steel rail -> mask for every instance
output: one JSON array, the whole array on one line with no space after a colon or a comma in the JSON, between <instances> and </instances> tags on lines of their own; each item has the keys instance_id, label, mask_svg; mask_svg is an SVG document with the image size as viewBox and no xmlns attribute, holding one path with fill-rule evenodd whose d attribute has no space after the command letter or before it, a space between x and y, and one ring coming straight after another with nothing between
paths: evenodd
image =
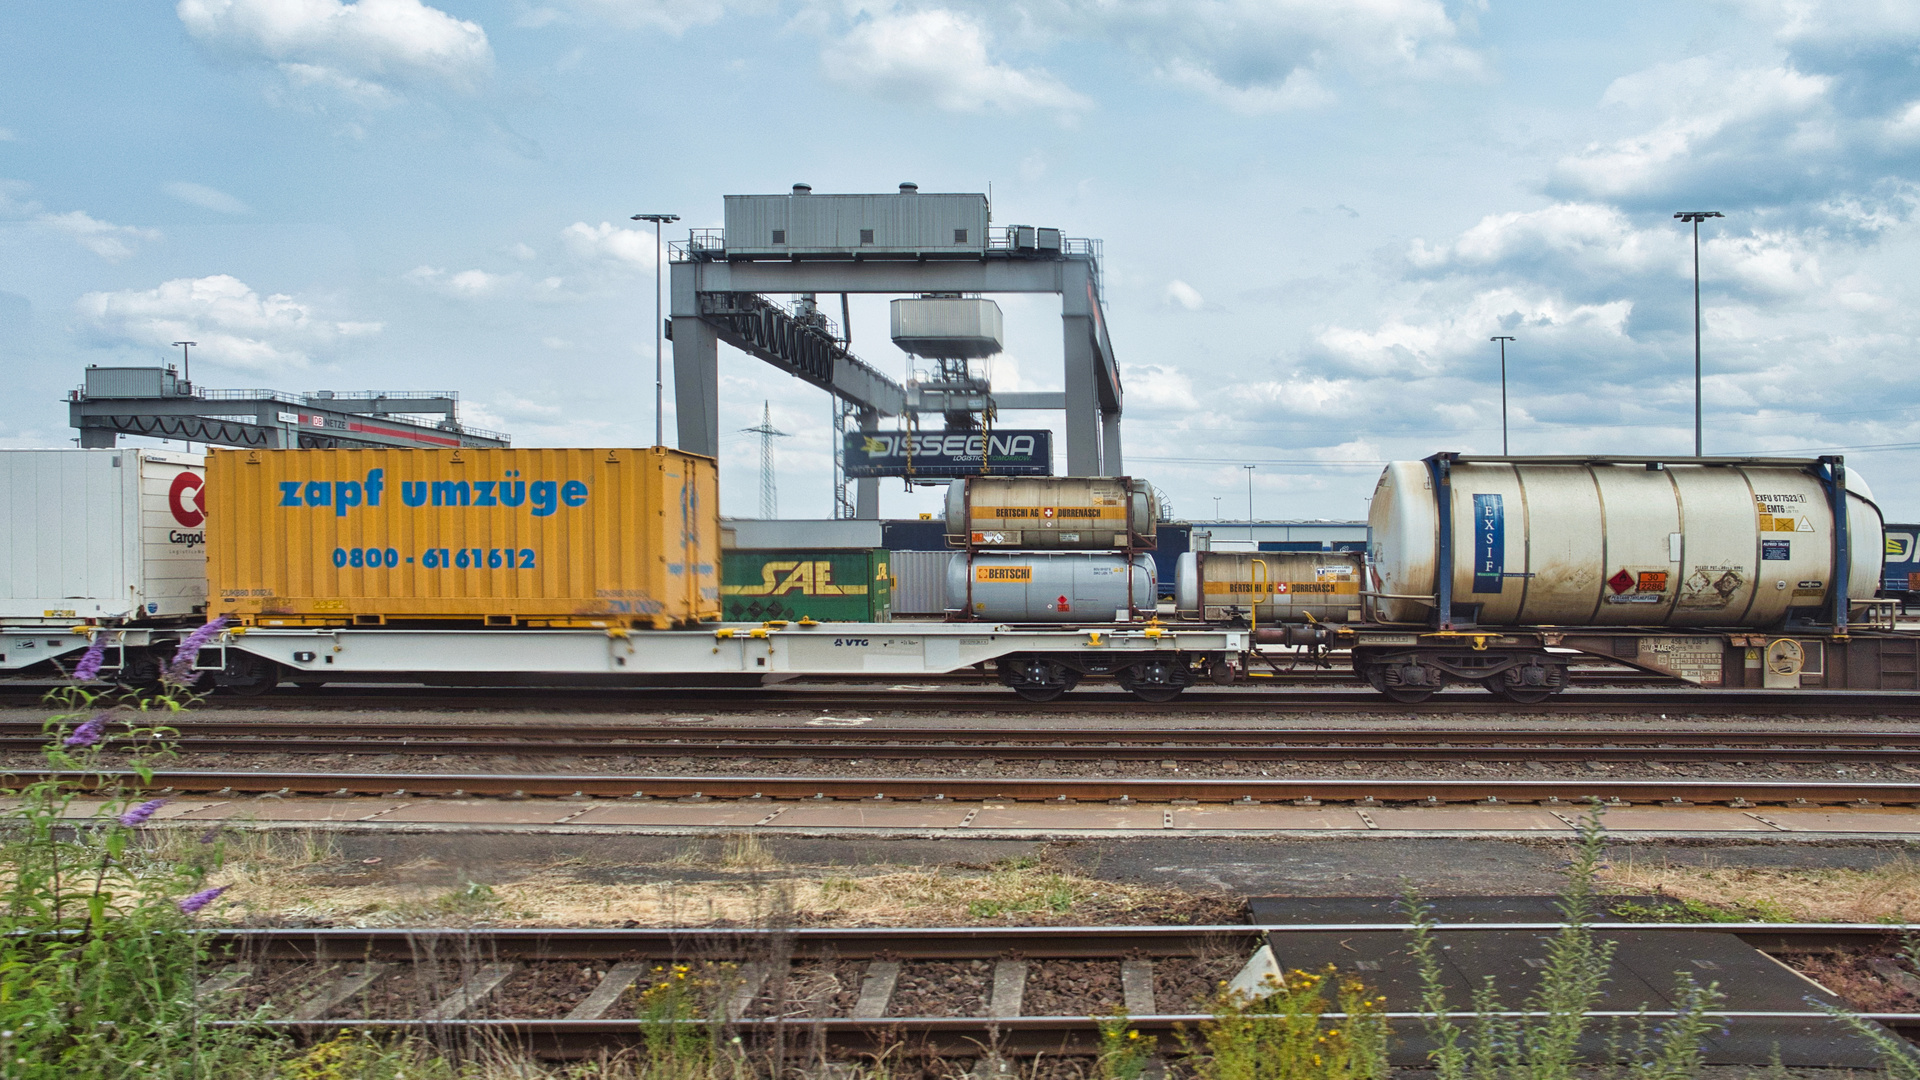
<instances>
[{"instance_id":1,"label":"steel rail","mask_svg":"<svg viewBox=\"0 0 1920 1080\"><path fill-rule=\"evenodd\" d=\"M184 754L213 753L726 757L920 760L947 757L988 757L1009 760L1257 760L1481 760L1722 762L1737 754L1744 761L1809 763L1920 761L1920 731L1885 732L1600 730L1596 731L1433 730L1099 729L691 727L680 725L442 724L438 723L184 720L173 723L170 744ZM44 746L48 738L40 722L0 721L0 751L32 751Z\"/></svg>"},{"instance_id":2,"label":"steel rail","mask_svg":"<svg viewBox=\"0 0 1920 1080\"><path fill-rule=\"evenodd\" d=\"M1920 782L1656 779L1614 779L1603 776L1529 779L1174 778L812 777L421 773L362 773L183 770L155 771L145 783L135 772L68 772L16 769L0 776L0 786L12 788L44 780L58 780L79 790L114 789L198 794L352 795L652 798L703 801L708 799L985 801L1282 803L1475 804L1537 803L1577 808L1590 800L1609 805L1656 804L1675 807L1695 803L1880 806L1920 804Z\"/></svg>"},{"instance_id":3,"label":"steel rail","mask_svg":"<svg viewBox=\"0 0 1920 1080\"><path fill-rule=\"evenodd\" d=\"M1402 922L1314 924L1270 923L1126 926L840 927L762 928L724 927L553 928L237 928L206 931L215 949L237 951L252 959L317 961L475 956L536 960L739 958L779 953L801 959L839 958L980 959L1008 955L1053 959L1204 955L1232 942L1252 943L1263 936L1312 933L1411 932L1414 924ZM1765 953L1879 946L1920 929L1920 924L1716 922L1672 923L1598 921L1585 924L1598 932L1651 930L1732 934ZM1556 932L1567 925L1560 922L1443 922L1432 929L1447 932Z\"/></svg>"},{"instance_id":4,"label":"steel rail","mask_svg":"<svg viewBox=\"0 0 1920 1080\"><path fill-rule=\"evenodd\" d=\"M749 1046L782 1046L788 1054L811 1054L817 1046L835 1055L868 1056L890 1052L915 1057L1026 1057L1097 1054L1102 1048L1100 1020L1093 1017L1017 1017L743 1019L728 1021L729 1029ZM219 1021L214 1027L254 1027L287 1032L303 1042L313 1042L349 1030L381 1034L419 1034L444 1044L470 1039L484 1045L519 1044L543 1059L581 1059L643 1043L648 1023L640 1020L439 1020ZM1190 1013L1128 1017L1127 1027L1172 1046L1181 1033L1216 1019L1212 1014ZM1824 1012L1746 1012L1715 1010L1700 1014L1733 1025L1743 1021L1761 1024L1838 1024L1833 1016ZM1864 1013L1855 1015L1910 1038L1920 1035L1920 1013ZM1678 1015L1670 1011L1589 1011L1588 1018L1657 1021ZM1404 1026L1416 1025L1428 1014L1392 1011L1381 1016ZM1395 1030L1396 1037L1418 1051L1426 1044L1416 1031ZM1460 1012L1447 1014L1461 1021L1474 1021L1479 1014ZM1549 1014L1516 1012L1497 1014L1516 1019Z\"/></svg>"},{"instance_id":5,"label":"steel rail","mask_svg":"<svg viewBox=\"0 0 1920 1080\"><path fill-rule=\"evenodd\" d=\"M986 959L1010 956L1032 959L1192 956L1299 933L1411 932L1409 923L1115 927L841 928L769 929L712 928L402 930L398 929L234 930L212 932L216 947L240 959L320 962L450 960L602 961L618 958L670 961L749 960L778 956L796 959ZM947 1017L888 1016L879 1018L732 1019L728 1030L749 1046L860 1054L891 1049L911 1055L1094 1053L1100 1045L1099 1020L1083 1016ZM492 1019L438 1021L335 1019L256 1023L311 1042L344 1029L517 1043L542 1056L574 1059L644 1041L648 1021ZM1914 928L1897 924L1587 923L1595 932L1652 930L1732 934L1765 952L1784 952L1885 946ZM1827 1024L1833 1019L1827 1012L1713 1010L1710 1015L1729 1024ZM1128 1018L1129 1028L1164 1038L1212 1019L1202 1013L1159 1013ZM1563 923L1444 923L1431 928L1440 932L1555 932ZM1862 1014L1902 1034L1920 1033L1920 1013ZM1667 1018L1673 1011L1593 1010L1590 1018ZM1423 1013L1399 1011L1381 1014L1389 1021L1417 1022ZM1506 1010L1498 1015L1516 1019L1546 1014ZM248 1021L223 1021L220 1026L248 1026Z\"/></svg>"},{"instance_id":6,"label":"steel rail","mask_svg":"<svg viewBox=\"0 0 1920 1080\"><path fill-rule=\"evenodd\" d=\"M284 690L253 698L215 694L200 707L213 711L294 708L309 710L427 709L437 712L794 712L885 710L904 713L964 710L974 714L1019 716L1135 713L1144 708L1161 717L1211 713L1264 716L1287 712L1321 715L1589 715L1596 712L1643 714L1674 712L1689 716L1920 716L1920 691L1638 689L1565 691L1539 703L1517 704L1473 689L1448 690L1418 704L1397 703L1369 689L1347 686L1311 690L1256 687L1195 687L1171 701L1149 705L1119 690L1078 690L1044 705L1029 703L995 684L959 691L948 688L844 688L783 684L773 687L718 689L495 688L398 686ZM36 704L46 688L0 685L0 694L14 699L16 708Z\"/></svg>"}]
</instances>

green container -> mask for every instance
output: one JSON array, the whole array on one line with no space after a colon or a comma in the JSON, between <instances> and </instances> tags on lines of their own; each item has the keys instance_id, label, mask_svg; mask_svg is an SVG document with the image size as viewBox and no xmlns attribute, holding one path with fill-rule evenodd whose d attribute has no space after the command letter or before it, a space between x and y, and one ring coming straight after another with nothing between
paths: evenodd
<instances>
[{"instance_id":1,"label":"green container","mask_svg":"<svg viewBox=\"0 0 1920 1080\"><path fill-rule=\"evenodd\" d=\"M888 550L882 549L736 550L723 552L721 582L722 620L742 622L811 619L822 622L879 622L891 620L891 580Z\"/></svg>"}]
</instances>

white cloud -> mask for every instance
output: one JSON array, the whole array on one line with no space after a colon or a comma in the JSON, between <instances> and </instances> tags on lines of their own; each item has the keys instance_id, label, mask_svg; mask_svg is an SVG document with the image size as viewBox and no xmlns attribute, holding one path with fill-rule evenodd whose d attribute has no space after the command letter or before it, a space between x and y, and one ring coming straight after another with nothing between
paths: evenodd
<instances>
[{"instance_id":1,"label":"white cloud","mask_svg":"<svg viewBox=\"0 0 1920 1080\"><path fill-rule=\"evenodd\" d=\"M404 275L409 281L443 295L464 299L472 299L507 296L542 297L558 294L564 283L563 279L557 276L535 279L518 272L498 274L477 269L449 272L443 269L422 265Z\"/></svg>"},{"instance_id":2,"label":"white cloud","mask_svg":"<svg viewBox=\"0 0 1920 1080\"><path fill-rule=\"evenodd\" d=\"M1642 273L1672 263L1677 257L1671 230L1655 235L1652 230L1635 228L1619 208L1591 203L1560 203L1540 209L1489 215L1459 235L1453 242L1430 245L1418 238L1411 243L1408 257L1413 266L1423 270L1494 267L1515 263L1536 263L1548 259L1577 262L1580 272Z\"/></svg>"},{"instance_id":3,"label":"white cloud","mask_svg":"<svg viewBox=\"0 0 1920 1080\"><path fill-rule=\"evenodd\" d=\"M584 259L616 262L652 271L656 260L656 241L651 230L619 227L604 221L595 226L578 221L562 230L561 239L569 251L577 257Z\"/></svg>"},{"instance_id":4,"label":"white cloud","mask_svg":"<svg viewBox=\"0 0 1920 1080\"><path fill-rule=\"evenodd\" d=\"M1198 311L1206 305L1204 297L1192 286L1182 280L1176 279L1169 282L1165 291L1166 300L1171 305L1176 305L1188 311Z\"/></svg>"},{"instance_id":5,"label":"white cloud","mask_svg":"<svg viewBox=\"0 0 1920 1080\"><path fill-rule=\"evenodd\" d=\"M460 20L415 0L222 0L179 0L175 11L192 38L215 53L236 59L274 64L296 88L325 88L370 105L391 101L392 85L445 86L464 91L474 90L492 69L493 55L484 30L477 23Z\"/></svg>"},{"instance_id":6,"label":"white cloud","mask_svg":"<svg viewBox=\"0 0 1920 1080\"><path fill-rule=\"evenodd\" d=\"M719 0L561 0L559 6L536 7L520 17L517 24L529 28L537 28L568 20L568 12L625 27L659 29L677 36L692 27L716 22L732 7L744 6Z\"/></svg>"},{"instance_id":7,"label":"white cloud","mask_svg":"<svg viewBox=\"0 0 1920 1080\"><path fill-rule=\"evenodd\" d=\"M1804 73L1787 66L1739 67L1713 57L1695 57L1618 78L1603 95L1602 104L1630 114L1659 116L1650 128L1610 142L1597 142L1561 160L1556 170L1561 183L1594 196L1616 199L1664 194L1707 172L1723 174L1761 168L1777 178L1791 179L1798 161L1833 155L1839 137L1827 107L1833 79ZM1727 184L1712 185L1725 192Z\"/></svg>"},{"instance_id":8,"label":"white cloud","mask_svg":"<svg viewBox=\"0 0 1920 1080\"><path fill-rule=\"evenodd\" d=\"M164 190L172 197L186 203L221 213L233 215L247 215L253 213L252 209L240 199L217 189L201 184L181 181L167 184Z\"/></svg>"},{"instance_id":9,"label":"white cloud","mask_svg":"<svg viewBox=\"0 0 1920 1080\"><path fill-rule=\"evenodd\" d=\"M58 214L44 214L35 219L49 228L69 236L82 246L110 262L120 262L132 256L139 241L158 241L163 235L155 229L116 225L96 219L82 211L76 210Z\"/></svg>"},{"instance_id":10,"label":"white cloud","mask_svg":"<svg viewBox=\"0 0 1920 1080\"><path fill-rule=\"evenodd\" d=\"M1021 70L990 59L986 31L972 18L946 9L933 8L912 12L871 16L823 50L821 58L828 79L876 97L960 112L994 109L1013 111L1036 109L1075 112L1091 108L1091 101L1042 70Z\"/></svg>"},{"instance_id":11,"label":"white cloud","mask_svg":"<svg viewBox=\"0 0 1920 1080\"><path fill-rule=\"evenodd\" d=\"M42 228L68 237L83 247L109 262L121 262L135 254L138 243L159 241L164 237L160 231L149 228L117 225L97 219L83 211L51 212L37 201L16 199L8 192L24 190L24 185L0 182L0 220L17 220L30 222Z\"/></svg>"},{"instance_id":12,"label":"white cloud","mask_svg":"<svg viewBox=\"0 0 1920 1080\"><path fill-rule=\"evenodd\" d=\"M266 374L307 367L317 357L333 352L348 340L378 333L380 323L330 321L317 316L312 306L284 294L261 295L231 275L217 275L196 279L173 279L152 289L87 293L76 305L89 336L98 344L148 347L178 340L195 340L200 344L196 356L223 366Z\"/></svg>"},{"instance_id":13,"label":"white cloud","mask_svg":"<svg viewBox=\"0 0 1920 1080\"><path fill-rule=\"evenodd\" d=\"M1122 43L1147 60L1166 80L1198 90L1242 114L1266 113L1317 106L1335 99L1330 82L1348 78L1360 83L1481 77L1485 67L1477 53L1459 43L1460 27L1437 0L1056 0L1022 9L1039 29L1063 38L1104 38Z\"/></svg>"}]
</instances>

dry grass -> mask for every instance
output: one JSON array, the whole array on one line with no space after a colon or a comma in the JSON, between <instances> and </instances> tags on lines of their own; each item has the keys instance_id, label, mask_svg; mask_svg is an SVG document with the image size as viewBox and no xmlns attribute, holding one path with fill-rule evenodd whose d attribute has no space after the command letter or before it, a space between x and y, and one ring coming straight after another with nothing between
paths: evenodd
<instances>
[{"instance_id":1,"label":"dry grass","mask_svg":"<svg viewBox=\"0 0 1920 1080\"><path fill-rule=\"evenodd\" d=\"M852 874L844 868L782 866L760 837L728 838L711 860L684 851L657 867L658 881L614 880L583 862L505 869L485 882L450 881L445 868L429 859L375 870L341 863L324 848L298 839L240 844L212 882L229 885L227 917L251 923L313 922L352 925L447 925L468 922L520 925L762 925L772 918L789 925L842 926L1025 924L1131 921L1199 922L1236 919L1234 906L1224 899L1169 889L1100 881L1030 858L986 868L878 867ZM707 865L737 874L726 881L674 881L675 871ZM622 879L646 868L622 867Z\"/></svg>"},{"instance_id":2,"label":"dry grass","mask_svg":"<svg viewBox=\"0 0 1920 1080\"><path fill-rule=\"evenodd\" d=\"M1601 880L1613 891L1632 894L1655 894L1697 901L1769 919L1858 922L1920 920L1920 864L1903 854L1872 870L1832 869L1789 869L1678 865L1665 862L1620 861L1601 873Z\"/></svg>"}]
</instances>

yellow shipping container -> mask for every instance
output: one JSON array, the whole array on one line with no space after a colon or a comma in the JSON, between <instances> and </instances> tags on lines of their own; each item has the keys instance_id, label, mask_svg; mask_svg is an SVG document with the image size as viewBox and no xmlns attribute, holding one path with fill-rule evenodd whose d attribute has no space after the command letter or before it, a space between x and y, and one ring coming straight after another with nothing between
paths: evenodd
<instances>
[{"instance_id":1,"label":"yellow shipping container","mask_svg":"<svg viewBox=\"0 0 1920 1080\"><path fill-rule=\"evenodd\" d=\"M206 520L210 610L252 625L369 625L427 619L506 625L670 627L720 617L717 464L709 458L658 447L646 449L405 449L213 450L207 463Z\"/></svg>"}]
</instances>

